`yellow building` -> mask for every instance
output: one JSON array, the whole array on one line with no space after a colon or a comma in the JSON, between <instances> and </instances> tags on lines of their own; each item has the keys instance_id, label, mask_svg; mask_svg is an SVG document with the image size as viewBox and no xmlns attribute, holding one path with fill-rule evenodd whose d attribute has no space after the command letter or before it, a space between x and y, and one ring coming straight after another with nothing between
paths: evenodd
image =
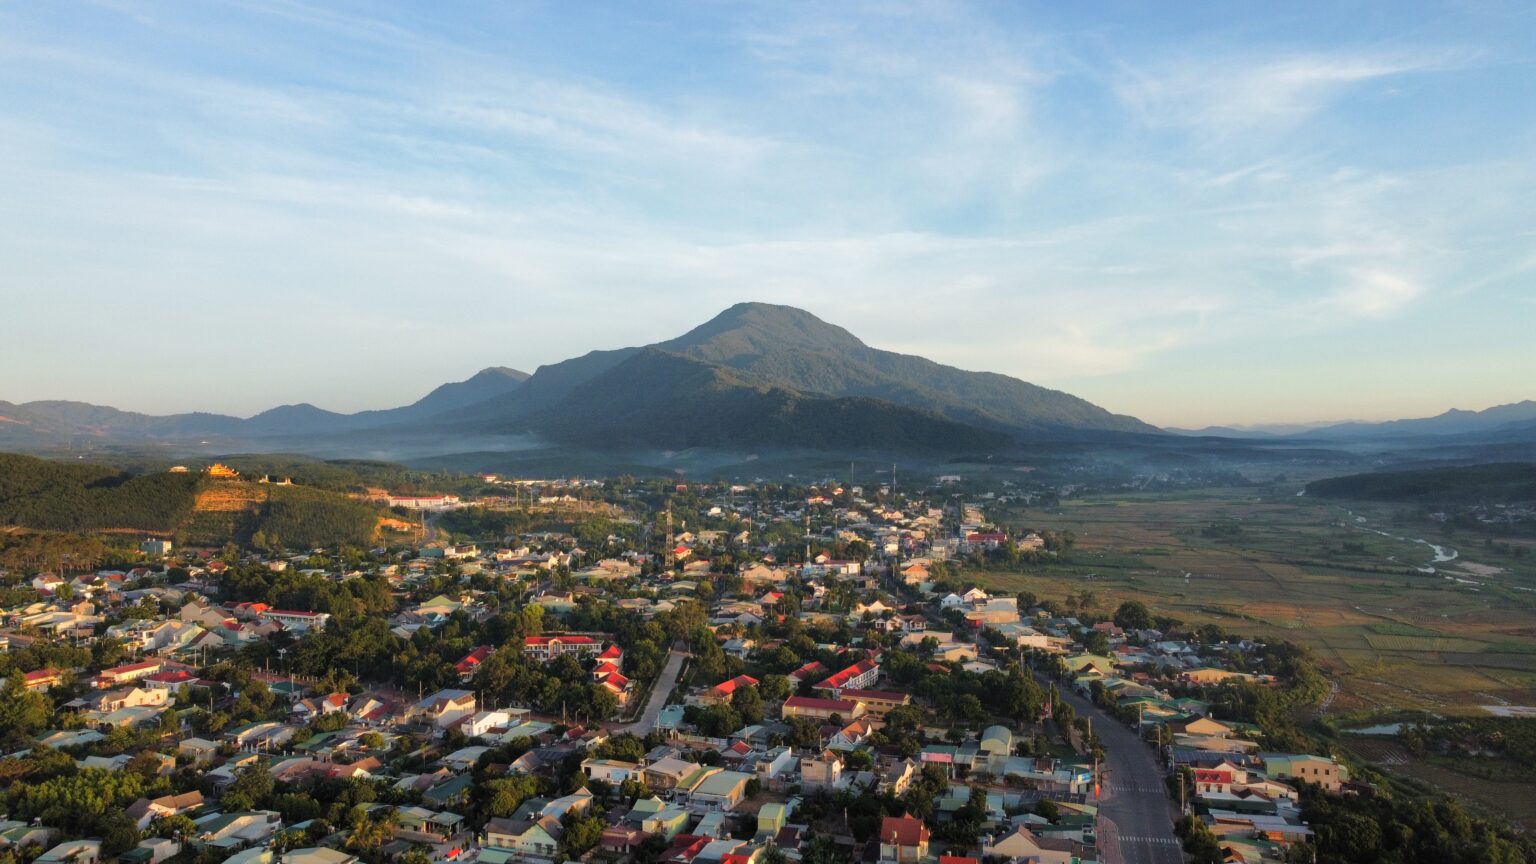
<instances>
[{"instance_id":1,"label":"yellow building","mask_svg":"<svg viewBox=\"0 0 1536 864\"><path fill-rule=\"evenodd\" d=\"M239 472L227 466L220 463L215 463L206 470L208 474L211 478L222 479L238 479Z\"/></svg>"}]
</instances>

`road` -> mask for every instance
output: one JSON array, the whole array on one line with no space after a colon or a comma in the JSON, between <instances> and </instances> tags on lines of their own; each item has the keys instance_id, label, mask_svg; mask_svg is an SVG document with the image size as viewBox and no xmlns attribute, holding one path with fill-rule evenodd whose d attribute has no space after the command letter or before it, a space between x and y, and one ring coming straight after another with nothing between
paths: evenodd
<instances>
[{"instance_id":1,"label":"road","mask_svg":"<svg viewBox=\"0 0 1536 864\"><path fill-rule=\"evenodd\" d=\"M1106 750L1106 764L1102 773L1105 778L1100 803L1100 858L1107 864L1182 864L1184 858L1171 824L1176 815L1164 782L1164 772L1158 764L1152 749L1131 729L1088 701L1062 687L1061 695L1080 716L1092 718L1093 730ZM1040 685L1047 688L1050 683L1041 677Z\"/></svg>"},{"instance_id":2,"label":"road","mask_svg":"<svg viewBox=\"0 0 1536 864\"><path fill-rule=\"evenodd\" d=\"M648 734L654 727L679 677L680 671L687 653L675 647L670 651L668 660L651 690L646 707L637 721L629 725L625 730L642 737Z\"/></svg>"},{"instance_id":3,"label":"road","mask_svg":"<svg viewBox=\"0 0 1536 864\"><path fill-rule=\"evenodd\" d=\"M1164 774L1151 747L1140 739L1136 732L1085 699L1070 691L1070 686L1058 686L1062 697L1081 717L1092 717L1093 730L1104 746L1107 760L1100 775L1105 778L1099 802L1099 857L1104 864L1183 864L1184 856L1172 826L1177 814L1164 781ZM1052 682L1036 671L1036 681L1047 691ZM990 646L984 634L977 634L978 650ZM929 616L938 626L944 623L930 611ZM903 596L903 586L896 585L897 596Z\"/></svg>"}]
</instances>

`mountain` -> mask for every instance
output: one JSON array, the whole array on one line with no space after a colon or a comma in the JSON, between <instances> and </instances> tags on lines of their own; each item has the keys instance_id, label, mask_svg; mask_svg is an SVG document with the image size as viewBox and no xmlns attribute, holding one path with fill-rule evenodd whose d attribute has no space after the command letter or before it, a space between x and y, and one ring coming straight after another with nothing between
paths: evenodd
<instances>
[{"instance_id":1,"label":"mountain","mask_svg":"<svg viewBox=\"0 0 1536 864\"><path fill-rule=\"evenodd\" d=\"M686 449L695 448L756 449L871 450L947 452L994 449L1009 444L1009 436L956 422L934 413L865 397L832 397L805 393L758 380L729 368L649 347L634 353L608 370L574 387L566 399L529 419L532 430L559 442L600 449Z\"/></svg>"},{"instance_id":2,"label":"mountain","mask_svg":"<svg viewBox=\"0 0 1536 864\"><path fill-rule=\"evenodd\" d=\"M1306 433L1331 425L1339 425L1337 421L1305 423L1210 426L1195 429L1164 427L1165 432L1185 436L1269 439Z\"/></svg>"},{"instance_id":3,"label":"mountain","mask_svg":"<svg viewBox=\"0 0 1536 864\"><path fill-rule=\"evenodd\" d=\"M1312 430L1302 434L1309 438L1399 438L1419 436L1459 435L1471 433L1492 432L1507 427L1536 421L1536 401L1528 400L1520 402L1495 406L1479 411L1452 409L1433 417L1397 420L1373 423L1359 422L1343 423Z\"/></svg>"},{"instance_id":4,"label":"mountain","mask_svg":"<svg viewBox=\"0 0 1536 864\"><path fill-rule=\"evenodd\" d=\"M595 350L583 355L553 364L542 365L515 390L472 406L456 416L439 416L437 425L462 425L474 427L497 427L512 419L555 406L581 385L608 371L642 350L637 347L609 350Z\"/></svg>"},{"instance_id":5,"label":"mountain","mask_svg":"<svg viewBox=\"0 0 1536 864\"><path fill-rule=\"evenodd\" d=\"M712 320L675 339L656 344L657 348L744 372L765 381L797 391L832 396L868 397L935 412L954 421L1014 432L1045 433L1096 431L1162 434L1160 430L1131 417L1111 413L1080 398L995 373L965 371L922 358L869 347L847 331L797 308L759 303L743 303L730 307Z\"/></svg>"},{"instance_id":6,"label":"mountain","mask_svg":"<svg viewBox=\"0 0 1536 864\"><path fill-rule=\"evenodd\" d=\"M1228 426L1209 426L1196 429L1191 429L1175 427L1164 427L1163 431L1177 435L1189 437L1211 437L1251 439L1271 439L1277 437L1277 433L1244 427Z\"/></svg>"},{"instance_id":7,"label":"mountain","mask_svg":"<svg viewBox=\"0 0 1536 864\"><path fill-rule=\"evenodd\" d=\"M412 404L394 409L366 411L351 415L350 428L359 429L425 420L487 402L518 390L531 378L527 373L507 367L488 367L465 381L443 384Z\"/></svg>"},{"instance_id":8,"label":"mountain","mask_svg":"<svg viewBox=\"0 0 1536 864\"><path fill-rule=\"evenodd\" d=\"M0 444L22 442L47 442L82 438L115 439L191 438L200 436L234 434L244 422L237 418L201 412L162 416L149 415L73 401L46 400L19 404L0 402Z\"/></svg>"},{"instance_id":9,"label":"mountain","mask_svg":"<svg viewBox=\"0 0 1536 864\"><path fill-rule=\"evenodd\" d=\"M352 428L354 416L325 410L308 403L281 406L262 412L246 420L237 431L249 435L307 435L328 434Z\"/></svg>"},{"instance_id":10,"label":"mountain","mask_svg":"<svg viewBox=\"0 0 1536 864\"><path fill-rule=\"evenodd\" d=\"M335 455L386 453L403 441L469 449L475 436L534 436L554 444L598 450L715 448L723 450L883 450L963 453L998 450L1023 439L1073 441L1164 433L1136 419L1111 413L1077 397L998 374L960 370L919 357L871 348L847 331L798 308L743 302L676 338L647 346L596 351L538 368L531 376L505 368L485 369L466 381L443 385L409 406L344 415L306 404L280 406L245 420L217 415L177 415L161 419L82 404L38 416L34 405L0 406L0 446L28 435L54 440L87 434L103 439L164 440L220 436L219 445L252 443L253 447Z\"/></svg>"}]
</instances>

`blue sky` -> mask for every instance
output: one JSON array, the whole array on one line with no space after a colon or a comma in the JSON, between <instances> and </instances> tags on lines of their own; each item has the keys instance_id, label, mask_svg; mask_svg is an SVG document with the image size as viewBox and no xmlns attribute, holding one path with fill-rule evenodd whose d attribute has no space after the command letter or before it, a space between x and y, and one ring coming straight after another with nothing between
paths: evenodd
<instances>
[{"instance_id":1,"label":"blue sky","mask_svg":"<svg viewBox=\"0 0 1536 864\"><path fill-rule=\"evenodd\" d=\"M1111 4L920 3L472 4L114 3L0 4L0 399L72 398L156 413L196 409L242 414L301 400L341 411L397 405L490 364L532 368L591 350L669 338L742 299L798 304L879 346L1050 385L1165 426L1416 416L1536 397L1536 9L1527 3Z\"/></svg>"}]
</instances>

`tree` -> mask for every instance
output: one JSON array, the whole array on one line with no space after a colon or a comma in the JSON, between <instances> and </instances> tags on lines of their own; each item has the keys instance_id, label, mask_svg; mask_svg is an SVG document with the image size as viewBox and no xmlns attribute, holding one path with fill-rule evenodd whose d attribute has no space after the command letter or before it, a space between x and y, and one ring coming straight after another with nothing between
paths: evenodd
<instances>
[{"instance_id":1,"label":"tree","mask_svg":"<svg viewBox=\"0 0 1536 864\"><path fill-rule=\"evenodd\" d=\"M1117 626L1126 629L1145 630L1153 627L1153 617L1145 604L1136 600L1128 600L1119 606L1114 615L1114 621Z\"/></svg>"},{"instance_id":2,"label":"tree","mask_svg":"<svg viewBox=\"0 0 1536 864\"><path fill-rule=\"evenodd\" d=\"M160 756L154 750L143 750L133 756L122 770L136 773L150 781L159 775L161 764Z\"/></svg>"},{"instance_id":3,"label":"tree","mask_svg":"<svg viewBox=\"0 0 1536 864\"><path fill-rule=\"evenodd\" d=\"M602 819L592 816L580 816L568 813L564 834L561 840L562 849L569 858L578 858L599 843L607 824Z\"/></svg>"},{"instance_id":4,"label":"tree","mask_svg":"<svg viewBox=\"0 0 1536 864\"><path fill-rule=\"evenodd\" d=\"M482 799L481 810L483 816L504 818L512 816L524 802L539 792L538 779L528 775L519 775L514 777L492 779L480 784L476 787L476 795Z\"/></svg>"},{"instance_id":5,"label":"tree","mask_svg":"<svg viewBox=\"0 0 1536 864\"><path fill-rule=\"evenodd\" d=\"M637 763L643 760L646 752L644 742L631 733L624 732L614 736L605 741L596 748L595 754L597 758L608 759Z\"/></svg>"},{"instance_id":6,"label":"tree","mask_svg":"<svg viewBox=\"0 0 1536 864\"><path fill-rule=\"evenodd\" d=\"M756 686L737 687L732 695L731 706L737 713L743 723L750 724L761 723L764 718L764 709L763 700Z\"/></svg>"},{"instance_id":7,"label":"tree","mask_svg":"<svg viewBox=\"0 0 1536 864\"><path fill-rule=\"evenodd\" d=\"M23 673L17 669L0 690L0 743L7 749L29 745L34 734L47 727L51 714L50 707L44 695L26 689Z\"/></svg>"},{"instance_id":8,"label":"tree","mask_svg":"<svg viewBox=\"0 0 1536 864\"><path fill-rule=\"evenodd\" d=\"M259 804L264 803L273 790L275 781L265 768L253 764L240 769L237 773L234 781L221 797L222 804L230 812L256 809Z\"/></svg>"},{"instance_id":9,"label":"tree","mask_svg":"<svg viewBox=\"0 0 1536 864\"><path fill-rule=\"evenodd\" d=\"M363 853L370 853L376 850L393 836L396 820L396 811L392 808L380 808L370 812L360 803L353 808L354 817L353 826L345 841L346 848L354 852Z\"/></svg>"},{"instance_id":10,"label":"tree","mask_svg":"<svg viewBox=\"0 0 1536 864\"><path fill-rule=\"evenodd\" d=\"M768 674L763 677L758 688L765 699L775 701L781 700L789 696L789 682L787 676L775 674Z\"/></svg>"},{"instance_id":11,"label":"tree","mask_svg":"<svg viewBox=\"0 0 1536 864\"><path fill-rule=\"evenodd\" d=\"M726 737L742 727L742 717L731 705L723 704L708 706L701 714L698 725L705 735L713 737Z\"/></svg>"},{"instance_id":12,"label":"tree","mask_svg":"<svg viewBox=\"0 0 1536 864\"><path fill-rule=\"evenodd\" d=\"M793 746L804 749L819 748L822 744L819 732L819 724L814 720L807 717L795 716L788 719L788 723L791 729L789 740Z\"/></svg>"},{"instance_id":13,"label":"tree","mask_svg":"<svg viewBox=\"0 0 1536 864\"><path fill-rule=\"evenodd\" d=\"M412 847L399 857L398 864L431 864L432 859L428 847L422 844L412 845Z\"/></svg>"},{"instance_id":14,"label":"tree","mask_svg":"<svg viewBox=\"0 0 1536 864\"><path fill-rule=\"evenodd\" d=\"M102 834L102 846L101 851L103 856L117 856L134 847L142 837L133 820L120 811L106 817L96 829Z\"/></svg>"},{"instance_id":15,"label":"tree","mask_svg":"<svg viewBox=\"0 0 1536 864\"><path fill-rule=\"evenodd\" d=\"M1351 813L1342 816L1333 824L1326 827L1327 833L1323 841L1343 856L1345 860L1367 864L1376 860L1381 850L1383 837L1381 827L1376 820L1363 814Z\"/></svg>"},{"instance_id":16,"label":"tree","mask_svg":"<svg viewBox=\"0 0 1536 864\"><path fill-rule=\"evenodd\" d=\"M620 786L620 795L630 802L640 798L648 797L651 793L645 783L636 776L632 776L625 779Z\"/></svg>"},{"instance_id":17,"label":"tree","mask_svg":"<svg viewBox=\"0 0 1536 864\"><path fill-rule=\"evenodd\" d=\"M829 835L822 833L814 833L802 857L803 864L845 864L849 859L848 853L840 847Z\"/></svg>"},{"instance_id":18,"label":"tree","mask_svg":"<svg viewBox=\"0 0 1536 864\"><path fill-rule=\"evenodd\" d=\"M1084 649L1088 654L1106 655L1110 649L1107 635L1103 631L1095 630L1089 630L1083 639Z\"/></svg>"},{"instance_id":19,"label":"tree","mask_svg":"<svg viewBox=\"0 0 1536 864\"><path fill-rule=\"evenodd\" d=\"M189 816L178 814L167 817L157 817L151 823L149 831L153 836L183 841L193 836L197 830L196 824Z\"/></svg>"},{"instance_id":20,"label":"tree","mask_svg":"<svg viewBox=\"0 0 1536 864\"><path fill-rule=\"evenodd\" d=\"M1182 838L1182 846L1194 864L1220 864L1223 858L1219 841L1201 819L1186 814L1179 819L1175 826L1176 834Z\"/></svg>"}]
</instances>

